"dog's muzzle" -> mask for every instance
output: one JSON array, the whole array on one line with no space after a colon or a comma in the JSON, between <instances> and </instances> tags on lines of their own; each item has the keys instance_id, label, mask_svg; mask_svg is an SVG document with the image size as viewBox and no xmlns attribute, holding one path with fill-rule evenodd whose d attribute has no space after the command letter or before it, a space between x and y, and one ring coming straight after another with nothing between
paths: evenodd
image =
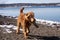
<instances>
[{"instance_id":1,"label":"dog's muzzle","mask_svg":"<svg viewBox=\"0 0 60 40\"><path fill-rule=\"evenodd\" d=\"M31 22L34 22L36 20L33 18L31 18Z\"/></svg>"}]
</instances>

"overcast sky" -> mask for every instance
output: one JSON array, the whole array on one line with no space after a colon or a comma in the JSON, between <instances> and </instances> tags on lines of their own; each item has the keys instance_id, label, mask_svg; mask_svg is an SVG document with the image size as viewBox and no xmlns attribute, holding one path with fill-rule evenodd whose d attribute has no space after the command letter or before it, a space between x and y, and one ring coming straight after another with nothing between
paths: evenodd
<instances>
[{"instance_id":1,"label":"overcast sky","mask_svg":"<svg viewBox=\"0 0 60 40\"><path fill-rule=\"evenodd\" d=\"M11 3L60 3L60 0L0 0L0 4Z\"/></svg>"}]
</instances>

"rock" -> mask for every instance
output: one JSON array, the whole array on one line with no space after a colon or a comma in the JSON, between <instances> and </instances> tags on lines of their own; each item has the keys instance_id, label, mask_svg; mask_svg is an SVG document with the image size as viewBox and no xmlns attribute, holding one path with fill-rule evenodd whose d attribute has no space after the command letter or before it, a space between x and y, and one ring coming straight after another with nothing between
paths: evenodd
<instances>
[{"instance_id":1,"label":"rock","mask_svg":"<svg viewBox=\"0 0 60 40\"><path fill-rule=\"evenodd\" d=\"M53 23L52 25L57 25L57 23Z\"/></svg>"},{"instance_id":2,"label":"rock","mask_svg":"<svg viewBox=\"0 0 60 40\"><path fill-rule=\"evenodd\" d=\"M3 25L5 23L2 21L0 21L0 25Z\"/></svg>"}]
</instances>

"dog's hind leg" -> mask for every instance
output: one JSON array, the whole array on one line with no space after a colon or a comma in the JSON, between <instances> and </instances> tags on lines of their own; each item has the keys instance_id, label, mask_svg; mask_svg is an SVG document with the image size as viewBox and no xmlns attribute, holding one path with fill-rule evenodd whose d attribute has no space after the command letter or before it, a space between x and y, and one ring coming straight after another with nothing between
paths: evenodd
<instances>
[{"instance_id":1,"label":"dog's hind leg","mask_svg":"<svg viewBox=\"0 0 60 40\"><path fill-rule=\"evenodd\" d=\"M18 21L17 26L17 28L16 33L19 34L20 32L20 27L21 25Z\"/></svg>"},{"instance_id":2,"label":"dog's hind leg","mask_svg":"<svg viewBox=\"0 0 60 40\"><path fill-rule=\"evenodd\" d=\"M22 25L24 36L26 39L27 37L26 26L24 25Z\"/></svg>"}]
</instances>

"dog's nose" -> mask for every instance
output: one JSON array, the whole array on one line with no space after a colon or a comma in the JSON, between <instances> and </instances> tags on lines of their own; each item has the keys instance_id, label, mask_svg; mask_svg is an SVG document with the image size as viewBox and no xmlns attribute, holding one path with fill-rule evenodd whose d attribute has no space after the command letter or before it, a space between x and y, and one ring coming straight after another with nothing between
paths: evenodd
<instances>
[{"instance_id":1,"label":"dog's nose","mask_svg":"<svg viewBox=\"0 0 60 40\"><path fill-rule=\"evenodd\" d=\"M34 22L34 20L35 19L31 18L31 22Z\"/></svg>"}]
</instances>

